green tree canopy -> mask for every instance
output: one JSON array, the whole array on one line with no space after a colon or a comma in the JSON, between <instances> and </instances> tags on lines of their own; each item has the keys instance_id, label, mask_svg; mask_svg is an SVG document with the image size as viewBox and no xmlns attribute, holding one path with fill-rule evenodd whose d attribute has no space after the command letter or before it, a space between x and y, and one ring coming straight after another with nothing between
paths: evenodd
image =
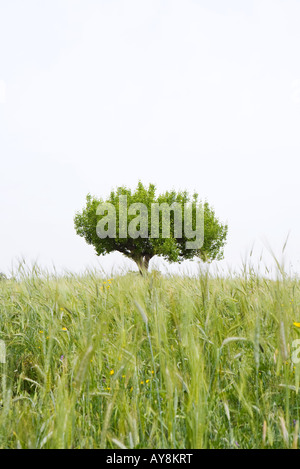
<instances>
[{"instance_id":1,"label":"green tree canopy","mask_svg":"<svg viewBox=\"0 0 300 469\"><path fill-rule=\"evenodd\" d=\"M192 259L198 257L205 261L219 260L223 258L223 249L226 241L228 226L220 223L216 217L214 211L207 202L202 203L198 201L198 194L190 195L186 192L168 191L157 196L155 184L151 184L147 187L140 182L134 191L124 186L112 191L106 201L87 194L85 207L81 212L77 212L74 219L75 227L77 234L85 239L87 243L94 246L97 255L102 255L116 251L120 252L137 263L140 273L148 269L149 262L154 255L161 256L170 262L181 262L186 259ZM190 243L198 232L198 225L202 222L204 226L204 236L201 243ZM124 210L124 199L127 203L125 214ZM99 236L100 227L103 233ZM130 236L130 231L136 234ZM190 225L186 222L190 219ZM176 210L171 207L176 206Z\"/></svg>"}]
</instances>

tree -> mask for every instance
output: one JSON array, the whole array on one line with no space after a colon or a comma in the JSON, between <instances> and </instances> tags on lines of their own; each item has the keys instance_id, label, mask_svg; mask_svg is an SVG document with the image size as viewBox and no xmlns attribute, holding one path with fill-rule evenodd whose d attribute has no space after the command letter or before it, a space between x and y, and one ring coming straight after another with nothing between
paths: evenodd
<instances>
[{"instance_id":1,"label":"tree","mask_svg":"<svg viewBox=\"0 0 300 469\"><path fill-rule=\"evenodd\" d=\"M98 199L88 194L86 198L86 206L81 212L77 212L74 219L75 228L78 235L84 238L87 243L94 246L97 255L102 255L116 251L135 261L141 273L148 270L149 262L154 255L161 256L170 262L181 262L186 259L192 259L198 257L205 261L219 260L223 258L223 249L226 241L228 226L220 223L216 217L214 211L207 202L203 204L198 201L198 194L194 193L192 197L186 192L169 191L156 197L156 186L151 184L146 188L140 181L134 192L125 186L119 187L111 192L107 200ZM201 237L201 227L205 226Z\"/></svg>"}]
</instances>

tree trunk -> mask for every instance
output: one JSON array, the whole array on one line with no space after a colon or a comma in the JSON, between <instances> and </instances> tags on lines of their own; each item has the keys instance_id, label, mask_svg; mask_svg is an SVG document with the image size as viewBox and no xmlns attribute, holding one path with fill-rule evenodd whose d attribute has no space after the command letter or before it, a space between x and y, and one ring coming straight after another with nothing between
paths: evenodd
<instances>
[{"instance_id":1,"label":"tree trunk","mask_svg":"<svg viewBox=\"0 0 300 469\"><path fill-rule=\"evenodd\" d=\"M139 269L139 271L141 275L145 275L148 271L149 265L150 259L151 261L152 256L148 255L141 256L141 257L137 259L134 259Z\"/></svg>"}]
</instances>

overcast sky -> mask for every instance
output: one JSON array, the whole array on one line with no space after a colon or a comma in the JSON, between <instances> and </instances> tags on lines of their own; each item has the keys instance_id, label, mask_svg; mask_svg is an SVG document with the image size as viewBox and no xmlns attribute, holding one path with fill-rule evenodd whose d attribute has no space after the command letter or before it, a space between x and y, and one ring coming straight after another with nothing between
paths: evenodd
<instances>
[{"instance_id":1,"label":"overcast sky","mask_svg":"<svg viewBox=\"0 0 300 469\"><path fill-rule=\"evenodd\" d=\"M133 188L139 180L156 183L159 192L170 188L195 190L213 206L218 217L229 224L229 235L224 260L220 265L240 269L241 262L254 243L256 260L268 242L278 256L290 230L290 236L286 251L286 263L300 274L300 201L299 197L300 143L300 0L109 0L0 0L0 147L1 169L0 202L1 229L0 236L0 271L7 272L15 261L23 255L29 263L36 260L41 266L63 268L78 272L89 266L99 265L108 270L118 265L129 266L119 254L97 259L92 247L76 236L73 225L74 213L83 207L87 192L105 197L113 187L125 184ZM265 262L273 263L267 254Z\"/></svg>"}]
</instances>

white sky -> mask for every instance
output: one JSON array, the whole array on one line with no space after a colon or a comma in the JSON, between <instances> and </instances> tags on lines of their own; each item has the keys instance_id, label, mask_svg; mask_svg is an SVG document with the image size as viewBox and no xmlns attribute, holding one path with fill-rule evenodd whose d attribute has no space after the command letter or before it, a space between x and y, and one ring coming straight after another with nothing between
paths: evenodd
<instances>
[{"instance_id":1,"label":"white sky","mask_svg":"<svg viewBox=\"0 0 300 469\"><path fill-rule=\"evenodd\" d=\"M266 239L279 256L287 234L291 231L286 253L286 263L292 263L293 271L300 272L299 172L300 168L300 0L125 0L0 0L0 147L1 169L0 202L1 229L0 234L0 271L7 271L15 260L23 256L29 261L37 260L40 265L79 271L87 266L102 265L106 270L118 265L128 265L119 254L97 259L92 247L76 236L73 225L73 214L83 207L87 192L105 197L114 186L125 184L134 188L139 180L156 183L160 192L169 188L196 190L214 206L218 218L229 223L229 237L222 266L241 267L241 261L254 243L257 260Z\"/></svg>"}]
</instances>

